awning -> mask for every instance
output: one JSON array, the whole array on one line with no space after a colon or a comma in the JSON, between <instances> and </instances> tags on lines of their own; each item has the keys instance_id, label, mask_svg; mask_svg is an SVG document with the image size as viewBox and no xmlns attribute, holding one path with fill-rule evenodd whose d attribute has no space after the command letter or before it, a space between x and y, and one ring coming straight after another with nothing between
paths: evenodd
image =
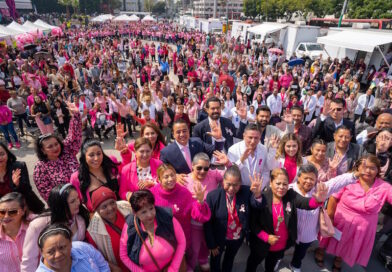
<instances>
[{"instance_id":1,"label":"awning","mask_svg":"<svg viewBox=\"0 0 392 272\"><path fill-rule=\"evenodd\" d=\"M368 52L373 52L376 47L385 44L392 43L392 33L379 32L361 31L356 31L344 30L337 33L318 38L317 42L325 45L339 47Z\"/></svg>"},{"instance_id":2,"label":"awning","mask_svg":"<svg viewBox=\"0 0 392 272\"><path fill-rule=\"evenodd\" d=\"M248 28L247 31L251 33L260 35L265 36L265 35L279 31L287 26L286 24L272 23L264 23Z\"/></svg>"}]
</instances>

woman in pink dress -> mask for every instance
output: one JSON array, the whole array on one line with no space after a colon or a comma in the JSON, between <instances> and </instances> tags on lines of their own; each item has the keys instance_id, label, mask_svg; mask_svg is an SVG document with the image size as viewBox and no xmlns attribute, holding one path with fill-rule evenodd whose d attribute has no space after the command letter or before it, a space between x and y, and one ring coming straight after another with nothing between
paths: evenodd
<instances>
[{"instance_id":1,"label":"woman in pink dress","mask_svg":"<svg viewBox=\"0 0 392 272\"><path fill-rule=\"evenodd\" d=\"M333 267L333 271L340 271L342 258L350 267L356 264L366 267L368 263L373 247L377 227L378 215L385 202L392 204L392 185L379 178L380 170L380 163L376 156L372 155L364 155L353 168L359 172L359 180L355 183L347 186L339 192L331 197L328 204L328 214L333 215L333 223L336 228L342 232L340 242L333 238L323 239L320 244L327 252L336 256ZM322 254L320 254L317 259L322 261Z\"/></svg>"}]
</instances>

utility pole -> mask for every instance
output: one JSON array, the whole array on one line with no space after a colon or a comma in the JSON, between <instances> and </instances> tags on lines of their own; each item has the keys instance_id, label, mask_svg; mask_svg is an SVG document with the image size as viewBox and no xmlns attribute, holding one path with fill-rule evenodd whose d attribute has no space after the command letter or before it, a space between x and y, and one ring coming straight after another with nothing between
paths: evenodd
<instances>
[{"instance_id":1,"label":"utility pole","mask_svg":"<svg viewBox=\"0 0 392 272\"><path fill-rule=\"evenodd\" d=\"M343 6L341 14L339 20L338 25L339 29L341 27L341 23L344 15L346 11L348 3L348 0L345 0Z\"/></svg>"}]
</instances>

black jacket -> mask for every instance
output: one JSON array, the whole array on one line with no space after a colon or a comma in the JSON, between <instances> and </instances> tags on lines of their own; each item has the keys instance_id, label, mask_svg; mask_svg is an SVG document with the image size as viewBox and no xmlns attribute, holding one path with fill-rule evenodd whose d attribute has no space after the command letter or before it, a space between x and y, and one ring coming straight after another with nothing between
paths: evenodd
<instances>
[{"instance_id":1,"label":"black jacket","mask_svg":"<svg viewBox=\"0 0 392 272\"><path fill-rule=\"evenodd\" d=\"M265 205L263 209L252 209L250 219L251 239L250 237L251 250L258 250L262 251L269 250L270 245L256 236L263 230L270 235L274 235L273 218L273 214L272 207L273 197L271 188L269 188L262 194L262 201ZM297 212L296 208L310 210L309 204L310 198L303 197L290 188L283 198L283 207L284 221L289 233L289 238L286 245L288 247L296 241L297 237Z\"/></svg>"},{"instance_id":2,"label":"black jacket","mask_svg":"<svg viewBox=\"0 0 392 272\"><path fill-rule=\"evenodd\" d=\"M211 211L211 217L209 221L204 224L204 229L206 242L209 249L214 249L217 247L224 248L228 222L228 214L226 202L226 193L223 188L219 188L208 193L206 201ZM235 205L238 217L242 226L241 240L248 234L249 228L249 219L250 209L251 205L255 209L261 208L265 205L263 201L260 203L255 200L248 186L242 185L236 196L236 205Z\"/></svg>"},{"instance_id":3,"label":"black jacket","mask_svg":"<svg viewBox=\"0 0 392 272\"><path fill-rule=\"evenodd\" d=\"M44 210L45 205L40 199L34 192L30 184L29 176L27 168L25 162L16 161L7 167L7 177L9 181L9 185L12 191L21 193L25 197L27 205L30 211L34 213L39 214ZM19 186L15 185L12 180L12 172L18 169L21 169L21 175L20 179Z\"/></svg>"},{"instance_id":4,"label":"black jacket","mask_svg":"<svg viewBox=\"0 0 392 272\"><path fill-rule=\"evenodd\" d=\"M163 114L164 114L163 110L159 110L161 111L157 111L157 119L160 129L163 129ZM174 120L174 116L175 116L174 112L169 108L167 108L167 112L169 116L171 119L171 121L168 126L171 128L173 124Z\"/></svg>"},{"instance_id":5,"label":"black jacket","mask_svg":"<svg viewBox=\"0 0 392 272\"><path fill-rule=\"evenodd\" d=\"M324 121L321 121L320 117L316 120L316 124L312 131L312 139L317 138L323 139L326 143L333 142L334 140L333 135L336 130L335 124L332 118L331 117L327 117ZM343 118L343 126L344 126L350 129L352 138L351 137L351 142L356 143L356 140L355 127L354 123L347 119Z\"/></svg>"}]
</instances>

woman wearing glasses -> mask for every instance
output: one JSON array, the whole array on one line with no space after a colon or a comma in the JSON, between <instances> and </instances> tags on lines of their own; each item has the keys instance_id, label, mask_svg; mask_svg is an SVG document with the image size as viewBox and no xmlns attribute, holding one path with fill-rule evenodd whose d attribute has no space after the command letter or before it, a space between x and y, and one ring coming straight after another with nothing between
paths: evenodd
<instances>
[{"instance_id":1,"label":"woman wearing glasses","mask_svg":"<svg viewBox=\"0 0 392 272\"><path fill-rule=\"evenodd\" d=\"M192 162L192 172L186 176L185 180L187 189L192 193L194 193L194 186L199 183L205 187L205 197L211 191L215 190L222 183L223 179L224 170L210 169L210 157L205 153L202 152L195 155ZM191 219L191 241L188 242L192 248L192 254L190 258L188 258L188 264L191 268L195 268L198 262L202 271L209 271L209 266L208 261L209 251L205 241L203 224ZM224 165L228 167L232 165L225 154L219 151L215 151L214 156L219 164Z\"/></svg>"},{"instance_id":2,"label":"woman wearing glasses","mask_svg":"<svg viewBox=\"0 0 392 272\"><path fill-rule=\"evenodd\" d=\"M0 198L0 263L1 271L20 271L20 265L22 257L21 253L23 250L23 244L26 234L26 230L30 221L28 216L24 197L19 192L13 192L8 194L7 194Z\"/></svg>"},{"instance_id":3,"label":"woman wearing glasses","mask_svg":"<svg viewBox=\"0 0 392 272\"><path fill-rule=\"evenodd\" d=\"M176 171L170 164L162 164L157 170L157 176L159 183L150 189L155 199L155 205L163 207L167 207L172 209L173 215L181 225L184 232L187 243L186 242L187 247L186 252L188 267L191 271L195 268L190 266L189 260L192 255L191 246L191 221L195 221L202 224L208 221L211 215L210 209L204 201L205 197L206 187L202 185L198 182L193 184L192 193L187 190L188 189L176 183Z\"/></svg>"},{"instance_id":4,"label":"woman wearing glasses","mask_svg":"<svg viewBox=\"0 0 392 272\"><path fill-rule=\"evenodd\" d=\"M55 185L62 184L69 182L72 173L78 170L79 164L76 156L81 147L82 139L82 130L81 117L78 109L72 104L68 104L68 107L72 116L69 127L68 136L64 141L54 134L48 134L42 135L37 139L35 147L37 156L39 160L35 166L33 174L33 179L38 191L44 200L47 201L51 190Z\"/></svg>"}]
</instances>

